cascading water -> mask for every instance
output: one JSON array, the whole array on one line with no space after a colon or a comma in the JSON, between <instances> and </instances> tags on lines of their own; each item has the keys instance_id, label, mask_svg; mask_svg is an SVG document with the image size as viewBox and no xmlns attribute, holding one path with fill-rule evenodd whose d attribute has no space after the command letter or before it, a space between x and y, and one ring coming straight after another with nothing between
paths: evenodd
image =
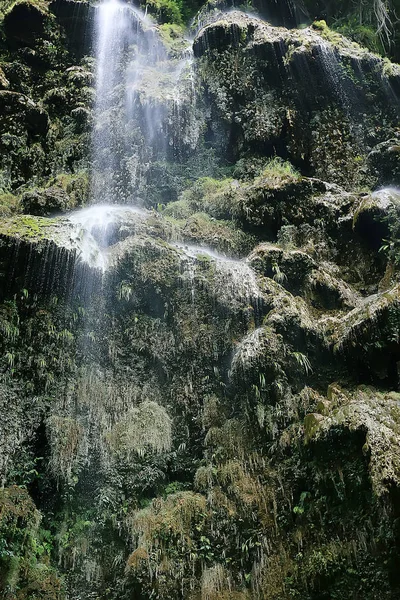
<instances>
[{"instance_id":1,"label":"cascading water","mask_svg":"<svg viewBox=\"0 0 400 600\"><path fill-rule=\"evenodd\" d=\"M108 0L97 7L95 19L96 97L94 108L94 125L92 137L92 153L91 204L143 204L149 200L142 196L149 164L158 158L164 159L168 146L168 114L174 112L174 105L179 97L179 81L186 65L190 64L190 56L185 51L181 60L170 61L155 27L148 17L130 5L116 0Z\"/></svg>"},{"instance_id":2,"label":"cascading water","mask_svg":"<svg viewBox=\"0 0 400 600\"><path fill-rule=\"evenodd\" d=\"M80 259L104 271L107 263L104 250L109 245L106 233L114 225L120 222L123 211L122 205L142 206L150 200L143 196L150 163L159 157L164 159L168 146L174 146L174 141L167 140L166 123L168 110L172 120L183 121L187 117L181 114L180 80L184 78L186 70L191 68L192 57L187 48L182 51L182 58L171 62L151 20L131 5L115 0L106 0L95 9L94 46L96 61L96 71L94 117L91 145L91 157L92 165L89 203L93 206L73 215L70 220L77 229L76 237L81 240ZM190 87L190 94L194 93L192 77L184 83ZM98 235L99 230L103 230L103 238L99 244ZM165 88L165 96L161 102L160 90ZM171 128L183 132L184 126ZM127 218L132 214L132 210L126 209Z\"/></svg>"},{"instance_id":3,"label":"cascading water","mask_svg":"<svg viewBox=\"0 0 400 600\"><path fill-rule=\"evenodd\" d=\"M145 211L132 207L113 205L96 205L91 207L78 211L70 217L70 222L74 225L77 245L80 252L80 260L95 269L99 269L104 273L108 265L107 254L107 249L121 238L120 230L123 225L129 230L134 229L134 225L136 218L145 215Z\"/></svg>"},{"instance_id":4,"label":"cascading water","mask_svg":"<svg viewBox=\"0 0 400 600\"><path fill-rule=\"evenodd\" d=\"M133 44L138 44L143 18L137 11L127 5L114 0L110 0L99 5L96 10L94 35L95 39L96 71L96 93L94 109L94 127L92 137L92 156L93 166L91 192L91 203L116 203L116 197L123 195L121 176L122 162L124 153L118 145L122 143L120 137L123 132L118 129L127 121L124 98L124 90L127 70L129 65L129 52Z\"/></svg>"},{"instance_id":5,"label":"cascading water","mask_svg":"<svg viewBox=\"0 0 400 600\"><path fill-rule=\"evenodd\" d=\"M70 220L76 228L76 234L80 241L80 256L81 260L104 272L107 265L106 255L108 246L114 241L113 234L124 218L128 218L135 210L131 207L118 207L118 204L134 203L134 198L129 196L129 178L124 170L129 151L125 142L124 129L129 121L132 110L128 103L127 82L137 70L134 66L141 56L144 26L149 26L145 16L131 6L116 0L109 0L100 4L95 11L94 42L96 65L94 116L91 151L92 166L90 196L89 201L92 206L72 215Z\"/></svg>"}]
</instances>

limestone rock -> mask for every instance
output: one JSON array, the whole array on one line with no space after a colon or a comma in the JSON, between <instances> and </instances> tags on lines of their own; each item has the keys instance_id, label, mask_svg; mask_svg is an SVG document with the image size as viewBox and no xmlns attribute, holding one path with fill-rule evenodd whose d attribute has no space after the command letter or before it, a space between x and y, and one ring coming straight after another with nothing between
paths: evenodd
<instances>
[{"instance_id":1,"label":"limestone rock","mask_svg":"<svg viewBox=\"0 0 400 600\"><path fill-rule=\"evenodd\" d=\"M345 428L353 432L360 431L365 435L365 443L362 451L369 456L369 467L371 480L376 494L380 495L388 493L393 485L398 486L400 482L400 449L398 432L400 415L399 402L399 394L393 392L387 393L379 392L371 387L363 386L350 393L342 390L342 395L346 398L345 402L326 416L318 415L307 415L305 423L305 427L307 434L307 440L322 440L337 428Z\"/></svg>"},{"instance_id":2,"label":"limestone rock","mask_svg":"<svg viewBox=\"0 0 400 600\"><path fill-rule=\"evenodd\" d=\"M386 91L400 82L400 70L395 64L389 71L384 61L343 37L326 29L309 28L302 30L289 30L272 25L234 10L202 28L194 41L194 53L200 62L205 84L209 90L218 111L219 121L211 125L216 134L219 127L229 139L231 155L236 156L246 151L286 152L291 160L313 174L329 181L356 187L361 182L370 182L366 158L373 147L395 134L398 106ZM383 118L386 125L378 140L367 132L379 131ZM360 74L365 71L371 75L368 81ZM378 98L380 116L375 112ZM363 106L363 116L359 112L360 102Z\"/></svg>"}]
</instances>

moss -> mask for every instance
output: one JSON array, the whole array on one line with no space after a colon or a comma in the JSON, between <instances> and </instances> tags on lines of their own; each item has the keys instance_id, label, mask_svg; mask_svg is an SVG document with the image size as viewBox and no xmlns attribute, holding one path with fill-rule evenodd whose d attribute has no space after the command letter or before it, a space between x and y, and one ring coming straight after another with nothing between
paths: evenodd
<instances>
[{"instance_id":1,"label":"moss","mask_svg":"<svg viewBox=\"0 0 400 600\"><path fill-rule=\"evenodd\" d=\"M327 24L325 20L321 20L319 21L315 21L312 23L312 27L318 31L324 31L329 28L328 27Z\"/></svg>"},{"instance_id":2,"label":"moss","mask_svg":"<svg viewBox=\"0 0 400 600\"><path fill-rule=\"evenodd\" d=\"M21 215L3 222L0 227L0 232L2 235L24 239L31 241L39 241L44 239L54 231L55 220L41 217L37 217L26 215Z\"/></svg>"},{"instance_id":3,"label":"moss","mask_svg":"<svg viewBox=\"0 0 400 600\"><path fill-rule=\"evenodd\" d=\"M206 500L204 496L190 492L181 492L176 494L171 494L164 500L156 500L150 508L138 512L132 516L132 534L139 539L139 547L144 547L150 551L161 543L167 549L177 536L181 538L184 547L191 548L191 533L196 524L204 519L206 508Z\"/></svg>"},{"instance_id":4,"label":"moss","mask_svg":"<svg viewBox=\"0 0 400 600\"><path fill-rule=\"evenodd\" d=\"M168 22L160 25L159 30L160 36L163 43L167 50L168 54L171 58L180 58L187 48L189 43L185 37L185 30L182 25Z\"/></svg>"},{"instance_id":5,"label":"moss","mask_svg":"<svg viewBox=\"0 0 400 600\"><path fill-rule=\"evenodd\" d=\"M172 422L165 409L153 401L145 401L138 406L133 408L125 415L123 420L115 425L108 437L113 452L123 454L128 460L136 454L142 455L149 451L156 453L164 453L170 450L172 445Z\"/></svg>"},{"instance_id":6,"label":"moss","mask_svg":"<svg viewBox=\"0 0 400 600\"><path fill-rule=\"evenodd\" d=\"M51 415L48 419L46 424L51 452L51 456L49 466L54 477L59 480L72 484L79 470L79 462L84 462L87 452L87 444L84 427L73 418L55 415Z\"/></svg>"},{"instance_id":7,"label":"moss","mask_svg":"<svg viewBox=\"0 0 400 600\"><path fill-rule=\"evenodd\" d=\"M13 194L5 192L0 194L0 216L4 218L4 217L8 217L21 211L21 206L19 198Z\"/></svg>"}]
</instances>

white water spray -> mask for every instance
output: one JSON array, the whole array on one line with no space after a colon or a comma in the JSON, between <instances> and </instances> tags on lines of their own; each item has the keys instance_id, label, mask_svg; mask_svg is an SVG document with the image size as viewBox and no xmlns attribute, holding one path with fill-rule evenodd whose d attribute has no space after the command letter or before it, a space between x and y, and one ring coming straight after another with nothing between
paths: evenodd
<instances>
[{"instance_id":1,"label":"white water spray","mask_svg":"<svg viewBox=\"0 0 400 600\"><path fill-rule=\"evenodd\" d=\"M96 89L96 97L94 109L94 128L92 136L92 153L93 167L91 191L91 203L114 203L120 200L123 192L124 184L122 176L122 168L126 152L124 147L122 125L127 121L126 110L124 103L124 90L126 86L126 74L130 67L132 48L136 44L146 17L130 6L115 0L108 0L97 7L95 21Z\"/></svg>"},{"instance_id":2,"label":"white water spray","mask_svg":"<svg viewBox=\"0 0 400 600\"><path fill-rule=\"evenodd\" d=\"M74 230L73 239L80 252L79 259L93 268L99 269L104 273L108 266L108 248L118 242L121 236L121 227L134 229L135 219L143 217L146 213L138 208L126 206L110 205L94 205L90 207L76 212L69 217L69 221L74 225Z\"/></svg>"}]
</instances>

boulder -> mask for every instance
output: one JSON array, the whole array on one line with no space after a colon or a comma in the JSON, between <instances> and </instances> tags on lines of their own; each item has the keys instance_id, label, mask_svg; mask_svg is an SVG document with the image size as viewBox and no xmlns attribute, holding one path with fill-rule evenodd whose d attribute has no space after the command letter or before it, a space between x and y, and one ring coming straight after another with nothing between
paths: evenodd
<instances>
[{"instance_id":1,"label":"boulder","mask_svg":"<svg viewBox=\"0 0 400 600\"><path fill-rule=\"evenodd\" d=\"M44 3L37 3L30 0L17 0L5 14L3 25L7 40L11 45L24 46L29 46L34 44L36 39L42 36L44 32L45 21L49 14Z\"/></svg>"},{"instance_id":2,"label":"boulder","mask_svg":"<svg viewBox=\"0 0 400 600\"><path fill-rule=\"evenodd\" d=\"M70 205L70 198L66 191L59 187L53 186L52 187L39 191L26 192L22 197L22 203L24 212L27 214L43 216L47 216L53 214L57 214L65 212L72 207Z\"/></svg>"}]
</instances>

